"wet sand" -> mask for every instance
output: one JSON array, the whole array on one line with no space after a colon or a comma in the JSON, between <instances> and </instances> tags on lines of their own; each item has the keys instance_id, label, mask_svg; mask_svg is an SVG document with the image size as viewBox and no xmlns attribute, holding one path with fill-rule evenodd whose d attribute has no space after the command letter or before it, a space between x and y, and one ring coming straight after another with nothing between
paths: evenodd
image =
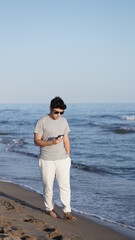
<instances>
[{"instance_id":1,"label":"wet sand","mask_svg":"<svg viewBox=\"0 0 135 240\"><path fill-rule=\"evenodd\" d=\"M124 228L119 231L114 226L110 224L105 225L103 222L97 221L97 222L79 215L75 215L78 219L74 222L63 219L63 214L61 208L57 207L55 209L59 216L59 218L55 219L51 217L46 214L43 201L43 197L39 194L30 190L22 188L15 184L0 181L0 240L43 240L41 239L47 240L51 239L64 240L126 240L134 239L134 231L129 231Z\"/></svg>"}]
</instances>

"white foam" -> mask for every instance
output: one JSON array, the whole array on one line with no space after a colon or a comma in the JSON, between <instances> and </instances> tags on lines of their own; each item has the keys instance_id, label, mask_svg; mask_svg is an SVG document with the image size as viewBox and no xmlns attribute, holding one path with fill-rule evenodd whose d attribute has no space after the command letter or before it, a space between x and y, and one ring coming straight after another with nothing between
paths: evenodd
<instances>
[{"instance_id":1,"label":"white foam","mask_svg":"<svg viewBox=\"0 0 135 240\"><path fill-rule=\"evenodd\" d=\"M0 179L1 183L2 182L12 183L13 182L5 179Z\"/></svg>"},{"instance_id":2,"label":"white foam","mask_svg":"<svg viewBox=\"0 0 135 240\"><path fill-rule=\"evenodd\" d=\"M135 115L124 115L126 116L122 116L122 120L133 121L135 121Z\"/></svg>"},{"instance_id":3,"label":"white foam","mask_svg":"<svg viewBox=\"0 0 135 240\"><path fill-rule=\"evenodd\" d=\"M19 143L19 145L22 144L23 144L23 140L21 139L14 139L12 140L14 144L18 145Z\"/></svg>"},{"instance_id":4,"label":"white foam","mask_svg":"<svg viewBox=\"0 0 135 240\"><path fill-rule=\"evenodd\" d=\"M129 226L131 225L128 226L124 224L120 223L117 222L109 219L106 219L98 215L94 214L86 213L82 211L78 211L77 209L73 208L72 208L74 211L79 213L80 214L91 217L95 218L108 223L115 224L115 225L130 229L135 231L135 227Z\"/></svg>"}]
</instances>

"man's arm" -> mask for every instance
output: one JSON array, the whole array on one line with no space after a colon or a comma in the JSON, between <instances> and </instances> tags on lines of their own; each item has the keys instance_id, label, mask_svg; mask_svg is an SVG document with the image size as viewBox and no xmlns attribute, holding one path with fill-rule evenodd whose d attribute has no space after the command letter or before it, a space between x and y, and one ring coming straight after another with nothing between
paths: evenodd
<instances>
[{"instance_id":1,"label":"man's arm","mask_svg":"<svg viewBox=\"0 0 135 240\"><path fill-rule=\"evenodd\" d=\"M55 139L55 138L50 141L46 141L42 139L42 135L38 134L39 133L34 133L34 142L36 146L45 147L46 146L50 146L56 144L57 144L62 141L61 137L60 139Z\"/></svg>"},{"instance_id":2,"label":"man's arm","mask_svg":"<svg viewBox=\"0 0 135 240\"><path fill-rule=\"evenodd\" d=\"M64 136L64 146L67 153L70 158L70 143L69 139L68 134Z\"/></svg>"}]
</instances>

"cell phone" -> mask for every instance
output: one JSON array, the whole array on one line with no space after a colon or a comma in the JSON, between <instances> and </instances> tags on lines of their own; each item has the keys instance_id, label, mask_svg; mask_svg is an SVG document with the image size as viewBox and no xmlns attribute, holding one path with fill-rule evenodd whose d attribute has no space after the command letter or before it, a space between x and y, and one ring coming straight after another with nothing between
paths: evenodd
<instances>
[{"instance_id":1,"label":"cell phone","mask_svg":"<svg viewBox=\"0 0 135 240\"><path fill-rule=\"evenodd\" d=\"M57 139L65 135L59 135L55 138Z\"/></svg>"}]
</instances>

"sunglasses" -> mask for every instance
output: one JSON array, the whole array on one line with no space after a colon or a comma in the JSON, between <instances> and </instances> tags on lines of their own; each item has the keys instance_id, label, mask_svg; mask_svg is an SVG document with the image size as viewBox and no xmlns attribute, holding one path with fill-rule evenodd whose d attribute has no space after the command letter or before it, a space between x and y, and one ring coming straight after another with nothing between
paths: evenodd
<instances>
[{"instance_id":1,"label":"sunglasses","mask_svg":"<svg viewBox=\"0 0 135 240\"><path fill-rule=\"evenodd\" d=\"M56 115L60 114L60 115L64 114L64 111L60 112L58 111L54 111L54 114L58 114Z\"/></svg>"}]
</instances>

